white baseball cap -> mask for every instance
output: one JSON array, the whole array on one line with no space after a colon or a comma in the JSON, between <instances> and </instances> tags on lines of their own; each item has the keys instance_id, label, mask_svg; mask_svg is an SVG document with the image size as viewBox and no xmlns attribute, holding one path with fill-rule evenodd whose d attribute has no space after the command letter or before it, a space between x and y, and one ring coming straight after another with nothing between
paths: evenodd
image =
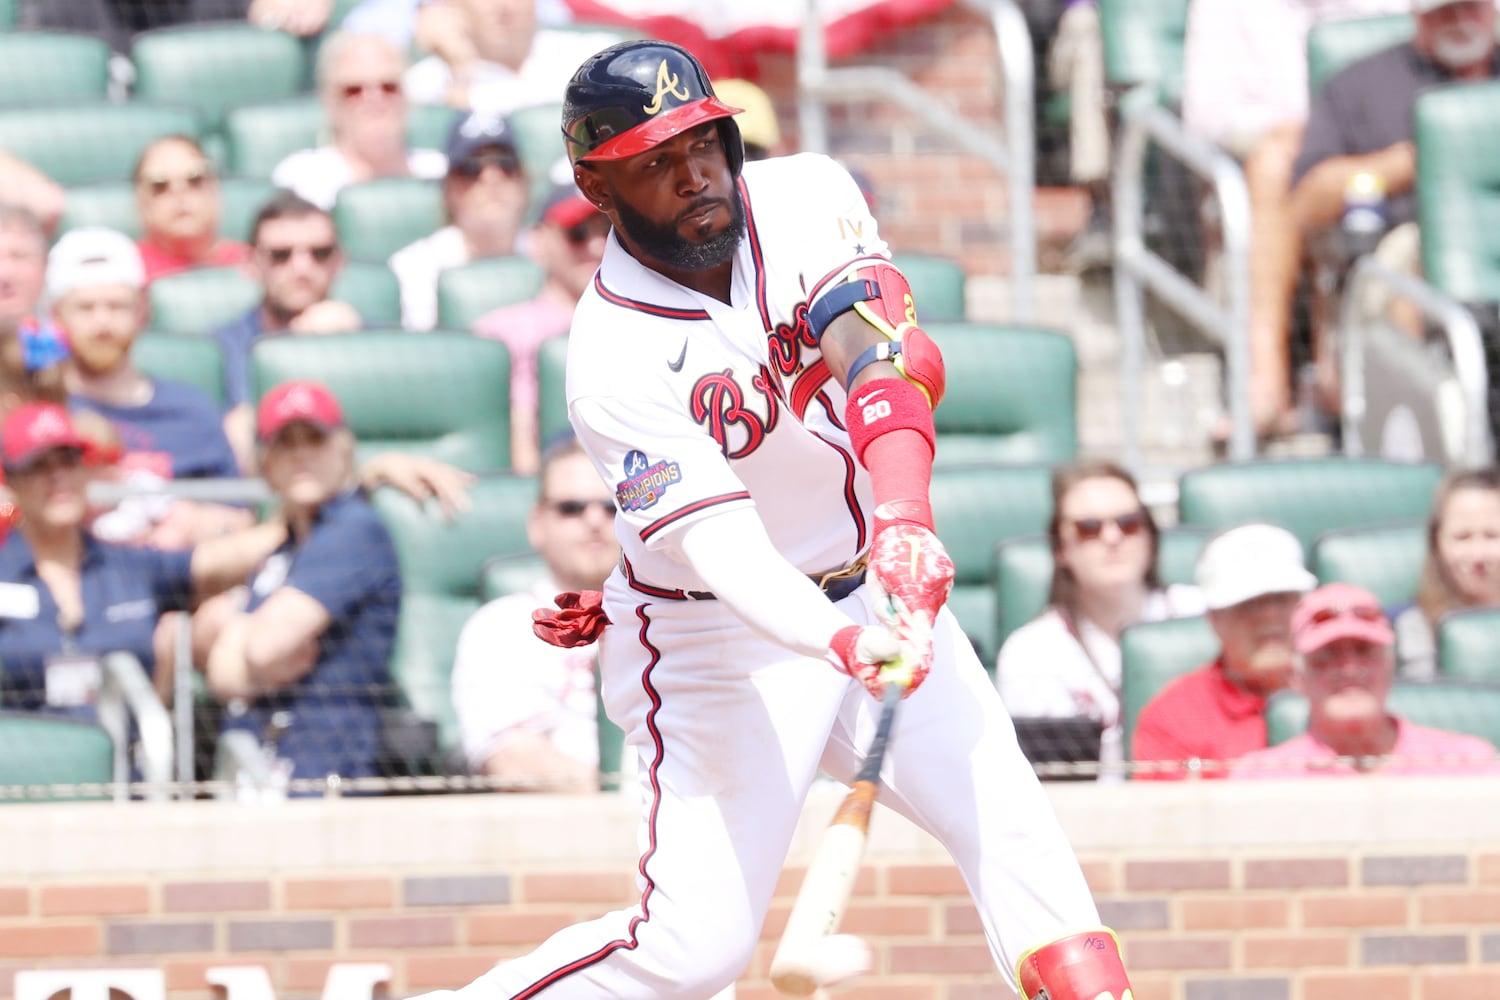
<instances>
[{"instance_id":1,"label":"white baseball cap","mask_svg":"<svg viewBox=\"0 0 1500 1000\"><path fill-rule=\"evenodd\" d=\"M135 243L123 233L102 227L85 227L71 230L58 240L49 253L46 272L47 295L53 302L77 288L122 283L138 289L145 287L145 270L141 255Z\"/></svg>"},{"instance_id":2,"label":"white baseball cap","mask_svg":"<svg viewBox=\"0 0 1500 1000\"><path fill-rule=\"evenodd\" d=\"M1269 524L1255 523L1229 529L1213 537L1205 547L1196 565L1195 577L1208 610L1228 608L1267 594L1286 593L1305 594L1318 585L1315 576L1305 568L1302 546L1295 536L1285 529Z\"/></svg>"}]
</instances>

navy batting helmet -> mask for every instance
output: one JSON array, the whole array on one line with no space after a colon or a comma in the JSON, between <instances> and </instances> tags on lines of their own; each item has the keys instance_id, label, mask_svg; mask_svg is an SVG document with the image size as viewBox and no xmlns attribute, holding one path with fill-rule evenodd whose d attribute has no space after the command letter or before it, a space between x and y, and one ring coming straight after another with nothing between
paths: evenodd
<instances>
[{"instance_id":1,"label":"navy batting helmet","mask_svg":"<svg viewBox=\"0 0 1500 1000\"><path fill-rule=\"evenodd\" d=\"M593 55L580 66L566 87L562 123L571 162L618 159L633 156L706 122L717 121L732 173L738 176L744 160L744 148L739 129L732 116L741 111L718 100L703 67L691 53L677 45L657 40L634 40L615 44Z\"/></svg>"}]
</instances>

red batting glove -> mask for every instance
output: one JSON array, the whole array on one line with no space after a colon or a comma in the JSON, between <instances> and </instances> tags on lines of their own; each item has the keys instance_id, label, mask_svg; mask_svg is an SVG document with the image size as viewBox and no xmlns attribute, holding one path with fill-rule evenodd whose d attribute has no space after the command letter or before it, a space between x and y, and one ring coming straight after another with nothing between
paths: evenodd
<instances>
[{"instance_id":1,"label":"red batting glove","mask_svg":"<svg viewBox=\"0 0 1500 1000\"><path fill-rule=\"evenodd\" d=\"M887 681L899 678L907 683L903 698L916 689L928 673L930 656L919 656L913 648L904 644L889 630L884 627L849 625L836 632L831 642L827 657L836 669L856 679L878 700L883 698Z\"/></svg>"},{"instance_id":2,"label":"red batting glove","mask_svg":"<svg viewBox=\"0 0 1500 1000\"><path fill-rule=\"evenodd\" d=\"M925 660L930 658L931 633L936 616L951 592L955 573L954 563L937 536L924 525L902 520L878 522L868 560L868 581L876 615L902 640L923 651Z\"/></svg>"}]
</instances>

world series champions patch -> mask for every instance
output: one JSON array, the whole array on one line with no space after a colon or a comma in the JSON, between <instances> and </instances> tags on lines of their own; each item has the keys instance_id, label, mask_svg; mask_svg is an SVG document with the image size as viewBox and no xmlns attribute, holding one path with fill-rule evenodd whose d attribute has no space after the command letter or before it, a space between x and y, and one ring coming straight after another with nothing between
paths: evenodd
<instances>
[{"instance_id":1,"label":"world series champions patch","mask_svg":"<svg viewBox=\"0 0 1500 1000\"><path fill-rule=\"evenodd\" d=\"M680 481L681 475L679 464L665 459L652 463L641 450L631 450L626 454L623 465L626 476L616 487L616 499L621 510L627 512L649 509L660 500L669 486Z\"/></svg>"}]
</instances>

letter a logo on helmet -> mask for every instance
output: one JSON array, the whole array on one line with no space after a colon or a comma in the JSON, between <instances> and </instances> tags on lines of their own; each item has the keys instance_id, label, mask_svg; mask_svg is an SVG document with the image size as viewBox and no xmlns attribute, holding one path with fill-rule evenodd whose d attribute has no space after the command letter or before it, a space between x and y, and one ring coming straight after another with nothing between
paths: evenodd
<instances>
[{"instance_id":1,"label":"letter a logo on helmet","mask_svg":"<svg viewBox=\"0 0 1500 1000\"><path fill-rule=\"evenodd\" d=\"M571 162L623 159L634 156L708 122L717 122L732 173L738 176L744 160L743 142L733 116L741 111L717 99L704 68L691 53L677 45L657 40L635 40L615 44L593 55L580 66L566 87L562 124Z\"/></svg>"}]
</instances>

